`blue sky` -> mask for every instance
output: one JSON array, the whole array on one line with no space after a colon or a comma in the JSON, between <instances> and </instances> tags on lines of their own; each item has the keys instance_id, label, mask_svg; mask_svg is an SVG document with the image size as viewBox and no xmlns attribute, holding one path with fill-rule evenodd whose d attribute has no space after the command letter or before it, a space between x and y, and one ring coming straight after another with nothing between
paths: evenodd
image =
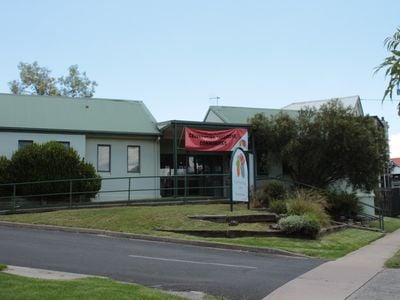
<instances>
[{"instance_id":1,"label":"blue sky","mask_svg":"<svg viewBox=\"0 0 400 300\"><path fill-rule=\"evenodd\" d=\"M356 95L366 100L362 101L365 113L382 116L389 121L393 156L400 157L400 118L396 113L397 102L380 101L387 82L382 74L373 75L374 68L388 55L382 43L384 38L391 35L400 24L400 1L349 0L345 1L251 1L207 1L125 1L117 0L43 1L7 1L1 0L1 19L0 92L9 92L7 82L18 77L17 63L36 61L52 70L56 77L64 75L70 65L77 64L89 77L99 83L95 97L143 100L158 121L173 119L202 120L209 106L216 103L208 98L220 96L219 105L280 108L293 102Z\"/></svg>"}]
</instances>

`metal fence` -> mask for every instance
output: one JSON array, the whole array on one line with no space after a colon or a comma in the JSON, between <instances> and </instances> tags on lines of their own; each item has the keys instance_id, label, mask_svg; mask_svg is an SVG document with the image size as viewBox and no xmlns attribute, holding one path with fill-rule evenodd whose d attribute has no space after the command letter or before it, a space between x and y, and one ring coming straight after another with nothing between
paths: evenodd
<instances>
[{"instance_id":1,"label":"metal fence","mask_svg":"<svg viewBox=\"0 0 400 300\"><path fill-rule=\"evenodd\" d=\"M127 204L163 202L174 201L183 202L209 200L228 200L230 196L231 186L229 174L199 174L193 175L186 174L182 175L160 176L143 176L121 177L54 180L16 183L0 184L0 212L5 213L36 209L45 209L66 208L90 206L100 206L116 204Z\"/></svg>"},{"instance_id":2,"label":"metal fence","mask_svg":"<svg viewBox=\"0 0 400 300\"><path fill-rule=\"evenodd\" d=\"M383 214L386 216L392 217L396 217L400 215L400 188L383 188L379 190L380 194L380 204L382 207Z\"/></svg>"}]
</instances>

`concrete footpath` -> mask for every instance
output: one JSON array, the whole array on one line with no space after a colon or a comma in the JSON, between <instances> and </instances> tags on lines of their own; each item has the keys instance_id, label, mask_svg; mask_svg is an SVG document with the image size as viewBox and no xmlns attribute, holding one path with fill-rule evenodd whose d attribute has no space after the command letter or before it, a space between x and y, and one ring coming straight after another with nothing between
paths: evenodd
<instances>
[{"instance_id":1,"label":"concrete footpath","mask_svg":"<svg viewBox=\"0 0 400 300\"><path fill-rule=\"evenodd\" d=\"M400 299L400 270L387 270L383 268L384 262L395 254L400 248L400 229L374 242L337 260L325 263L280 287L264 298L264 300L281 299L294 299L299 300L304 299L311 300L330 299L335 300L352 299ZM392 280L384 280L391 276Z\"/></svg>"}]
</instances>

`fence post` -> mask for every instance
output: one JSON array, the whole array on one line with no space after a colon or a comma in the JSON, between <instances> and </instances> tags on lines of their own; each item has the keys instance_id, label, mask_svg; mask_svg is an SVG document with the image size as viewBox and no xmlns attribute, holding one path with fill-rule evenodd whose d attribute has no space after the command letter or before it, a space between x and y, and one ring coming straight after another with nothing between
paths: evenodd
<instances>
[{"instance_id":1,"label":"fence post","mask_svg":"<svg viewBox=\"0 0 400 300\"><path fill-rule=\"evenodd\" d=\"M184 201L188 200L186 199L187 195L187 176L185 172L184 179Z\"/></svg>"},{"instance_id":2,"label":"fence post","mask_svg":"<svg viewBox=\"0 0 400 300\"><path fill-rule=\"evenodd\" d=\"M129 206L130 199L131 185L131 177L129 177L128 180L128 204Z\"/></svg>"},{"instance_id":3,"label":"fence post","mask_svg":"<svg viewBox=\"0 0 400 300\"><path fill-rule=\"evenodd\" d=\"M12 204L12 211L15 212L16 210L16 184L13 184L13 189Z\"/></svg>"},{"instance_id":4,"label":"fence post","mask_svg":"<svg viewBox=\"0 0 400 300\"><path fill-rule=\"evenodd\" d=\"M69 191L69 206L72 207L72 180L70 180Z\"/></svg>"}]
</instances>

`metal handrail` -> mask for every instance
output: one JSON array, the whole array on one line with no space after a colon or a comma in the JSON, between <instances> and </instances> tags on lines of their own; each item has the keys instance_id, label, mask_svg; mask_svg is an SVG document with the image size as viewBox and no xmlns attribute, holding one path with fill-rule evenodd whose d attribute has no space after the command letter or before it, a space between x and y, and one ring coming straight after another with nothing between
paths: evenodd
<instances>
[{"instance_id":1,"label":"metal handrail","mask_svg":"<svg viewBox=\"0 0 400 300\"><path fill-rule=\"evenodd\" d=\"M145 179L158 178L191 177L195 177L218 176L231 176L227 173L219 173L217 174L188 174L166 175L158 175L136 176L113 177L108 177L76 178L72 178L52 180L33 181L27 182L4 183L0 184L0 186L10 186L17 185L32 184L51 183L76 181L80 181L103 180L110 180L127 179L131 178L132 179Z\"/></svg>"},{"instance_id":2,"label":"metal handrail","mask_svg":"<svg viewBox=\"0 0 400 300\"><path fill-rule=\"evenodd\" d=\"M228 178L230 174L221 173L223 174L187 174L165 175L143 176L110 177L102 178L75 178L24 182L6 183L0 184L0 186L3 190L3 195L7 192L4 188L8 188L8 194L4 196L0 196L0 201L5 200L10 200L11 204L11 211L17 211L18 202L25 200L35 199L39 200L53 197L52 201L57 201L60 203L66 202L71 208L74 204L74 199L77 196L83 196L93 194L120 193L127 193L127 198L126 202L129 203L133 200L131 196L136 192L158 191L161 193L165 191L173 191L173 198L180 198L179 191L183 191L184 198L188 198L187 196L189 192L200 188L204 191L211 190L230 190L224 178ZM90 181L118 181L123 182L123 184L108 190L101 190L97 191L89 190L76 190L77 182L87 182ZM161 180L165 179L171 182L180 182L184 181L184 186L164 186L160 185L153 188L141 187L135 188L133 183L138 181L149 180L147 179ZM18 195L18 190L26 185L28 189L41 184L46 185L59 184L60 186L56 192L23 194L23 189ZM220 184L204 186L189 186L188 183L191 178L222 178ZM203 195L208 199L222 196ZM41 191L44 191L49 187L43 186ZM163 199L156 196L156 202ZM63 195L66 198L62 199ZM30 202L31 205L35 202ZM2 203L9 203L3 201Z\"/></svg>"}]
</instances>

